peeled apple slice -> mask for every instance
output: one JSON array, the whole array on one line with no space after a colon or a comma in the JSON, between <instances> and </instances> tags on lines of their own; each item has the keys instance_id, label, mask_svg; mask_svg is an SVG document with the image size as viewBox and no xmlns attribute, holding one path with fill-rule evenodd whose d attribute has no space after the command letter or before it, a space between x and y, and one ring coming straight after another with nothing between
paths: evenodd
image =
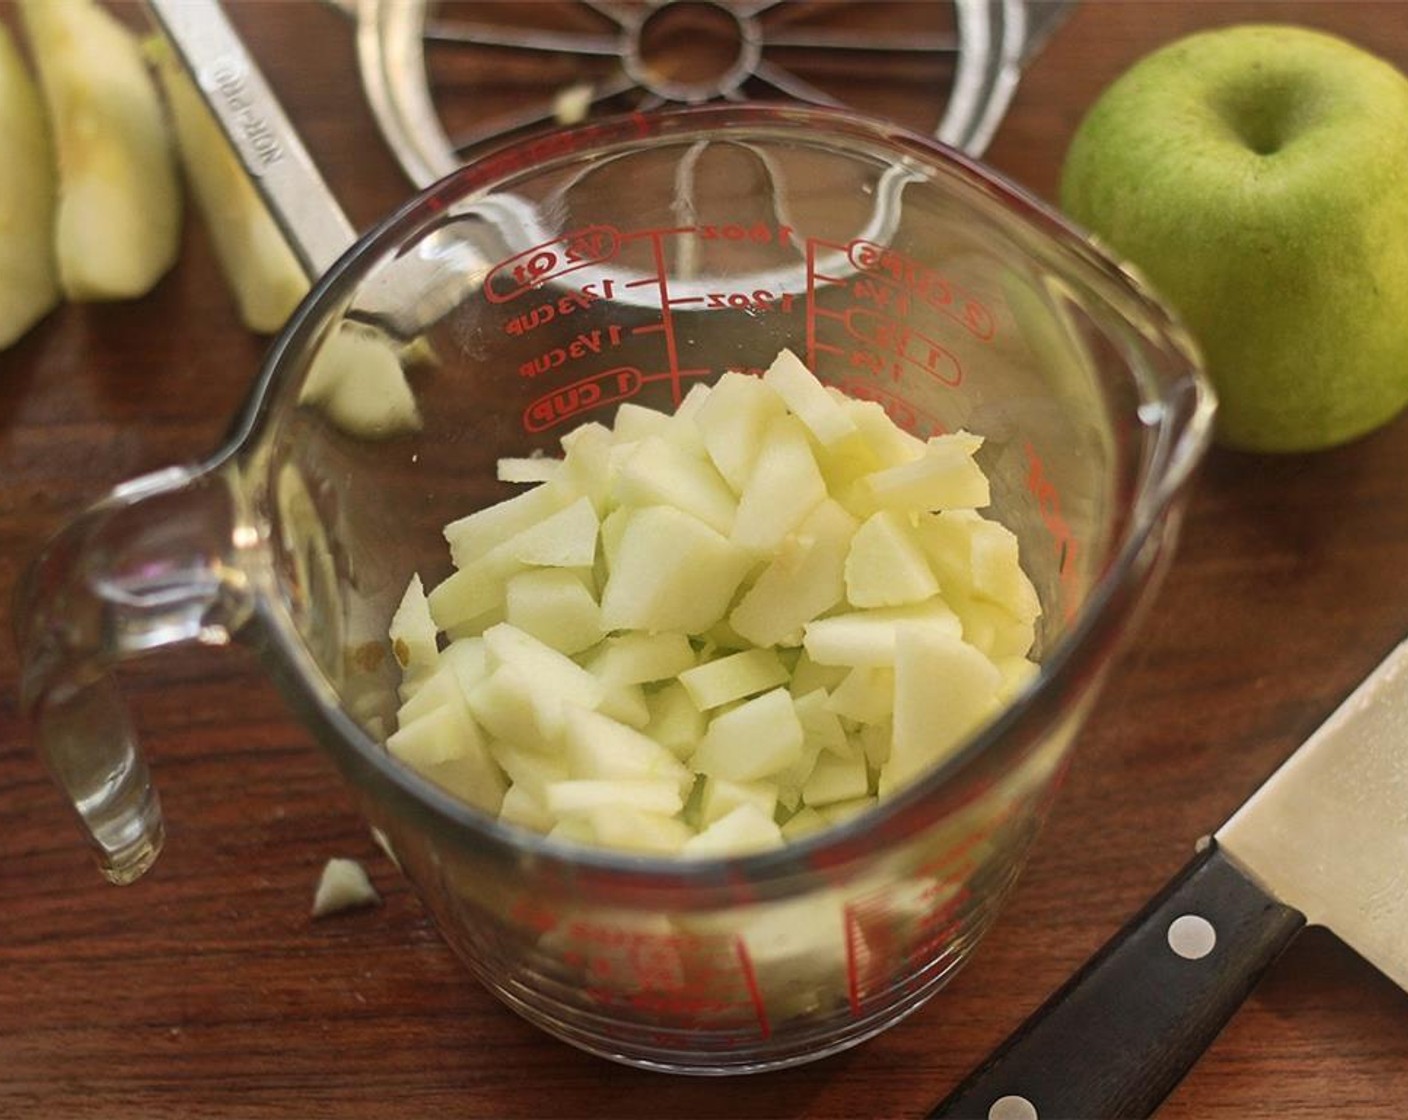
<instances>
[{"instance_id":1,"label":"peeled apple slice","mask_svg":"<svg viewBox=\"0 0 1408 1120\"><path fill-rule=\"evenodd\" d=\"M53 227L56 201L53 156L43 105L8 31L0 24L0 160L0 350L14 342L58 303L60 296L53 245Z\"/></svg>"},{"instance_id":2,"label":"peeled apple slice","mask_svg":"<svg viewBox=\"0 0 1408 1120\"><path fill-rule=\"evenodd\" d=\"M148 43L171 113L182 164L212 242L219 263L234 296L241 320L251 331L268 334L279 330L310 287L308 279L186 71L165 39L157 36Z\"/></svg>"},{"instance_id":3,"label":"peeled apple slice","mask_svg":"<svg viewBox=\"0 0 1408 1120\"><path fill-rule=\"evenodd\" d=\"M74 300L134 299L147 293L174 264L180 248L182 200L169 128L138 37L92 0L21 0L20 10L52 124L58 167L58 204L55 244L60 284L66 296Z\"/></svg>"}]
</instances>

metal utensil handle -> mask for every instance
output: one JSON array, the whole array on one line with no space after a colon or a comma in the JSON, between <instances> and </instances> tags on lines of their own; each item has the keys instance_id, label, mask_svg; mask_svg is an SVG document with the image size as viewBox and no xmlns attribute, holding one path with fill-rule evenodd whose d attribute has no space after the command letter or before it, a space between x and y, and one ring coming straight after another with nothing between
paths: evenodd
<instances>
[{"instance_id":1,"label":"metal utensil handle","mask_svg":"<svg viewBox=\"0 0 1408 1120\"><path fill-rule=\"evenodd\" d=\"M217 0L146 0L148 9L186 68L311 281L325 272L356 241L356 232L337 202Z\"/></svg>"}]
</instances>

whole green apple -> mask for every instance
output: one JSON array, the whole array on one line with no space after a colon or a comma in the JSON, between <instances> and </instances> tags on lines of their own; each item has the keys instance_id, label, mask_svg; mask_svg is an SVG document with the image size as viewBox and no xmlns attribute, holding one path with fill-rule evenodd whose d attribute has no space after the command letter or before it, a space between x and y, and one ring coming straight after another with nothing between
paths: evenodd
<instances>
[{"instance_id":1,"label":"whole green apple","mask_svg":"<svg viewBox=\"0 0 1408 1120\"><path fill-rule=\"evenodd\" d=\"M1202 349L1219 398L1218 439L1226 445L1261 451L1306 451L1348 441L1389 421L1408 403L1408 78L1388 63L1331 35L1291 26L1245 25L1194 34L1146 57L1110 86L1085 117L1066 156L1060 198L1065 211L1138 268L1179 313Z\"/></svg>"}]
</instances>

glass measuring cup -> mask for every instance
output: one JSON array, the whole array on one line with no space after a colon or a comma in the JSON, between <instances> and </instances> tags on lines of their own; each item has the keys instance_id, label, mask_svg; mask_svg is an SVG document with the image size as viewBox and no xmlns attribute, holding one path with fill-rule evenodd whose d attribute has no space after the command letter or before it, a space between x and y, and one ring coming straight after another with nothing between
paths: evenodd
<instances>
[{"instance_id":1,"label":"glass measuring cup","mask_svg":"<svg viewBox=\"0 0 1408 1120\"><path fill-rule=\"evenodd\" d=\"M630 118L499 151L428 190L338 258L276 342L231 441L207 461L126 483L61 533L34 565L17 611L26 708L36 716L42 750L117 882L139 876L160 849L160 809L112 681L119 661L179 641L248 641L337 764L452 945L487 986L527 1018L587 1050L641 1065L692 1072L739 1072L807 1060L858 1042L918 1007L972 950L1016 877L1105 666L1168 554L1183 486L1207 442L1211 403L1179 331L1129 278L1026 196L933 144L861 118L812 110L738 107ZM789 344L827 381L875 401L919 435L963 427L980 432L997 515L1017 532L1043 605L1040 677L951 761L864 816L778 851L738 859L679 862L575 848L494 821L394 762L380 744L395 714L397 671L385 639L390 616L413 571L432 583L450 571L441 526L509 492L494 480L495 459L549 448L579 420L608 419L623 400L670 408L692 384L763 365ZM229 44L196 77L236 121L256 169L277 117L248 118L260 87ZM299 247L315 263L343 236L335 210ZM302 164L288 153L266 166L268 177ZM316 179L295 177L305 200L322 200Z\"/></svg>"}]
</instances>

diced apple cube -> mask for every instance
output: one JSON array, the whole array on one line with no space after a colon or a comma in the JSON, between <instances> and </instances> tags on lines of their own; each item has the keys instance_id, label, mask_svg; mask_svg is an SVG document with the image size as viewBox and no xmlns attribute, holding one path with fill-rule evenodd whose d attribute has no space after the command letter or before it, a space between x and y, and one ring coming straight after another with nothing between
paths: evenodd
<instances>
[{"instance_id":1,"label":"diced apple cube","mask_svg":"<svg viewBox=\"0 0 1408 1120\"><path fill-rule=\"evenodd\" d=\"M652 632L673 631L698 634L722 619L734 594L753 561L749 553L692 516L666 506L651 506L635 511L627 523L602 598L602 621L608 630L637 629Z\"/></svg>"},{"instance_id":2,"label":"diced apple cube","mask_svg":"<svg viewBox=\"0 0 1408 1120\"><path fill-rule=\"evenodd\" d=\"M705 733L707 725L706 717L695 705L684 686L674 680L648 697L647 702L650 712L650 719L644 730L653 739L671 751L676 757L685 758L694 752Z\"/></svg>"},{"instance_id":3,"label":"diced apple cube","mask_svg":"<svg viewBox=\"0 0 1408 1120\"><path fill-rule=\"evenodd\" d=\"M899 606L921 602L938 593L939 584L904 514L883 510L868 518L854 533L844 567L846 597L852 605L861 608Z\"/></svg>"},{"instance_id":4,"label":"diced apple cube","mask_svg":"<svg viewBox=\"0 0 1408 1120\"><path fill-rule=\"evenodd\" d=\"M595 842L605 848L650 855L677 855L695 834L690 827L677 817L659 813L625 808L618 806L589 813L587 818L593 830Z\"/></svg>"},{"instance_id":5,"label":"diced apple cube","mask_svg":"<svg viewBox=\"0 0 1408 1120\"><path fill-rule=\"evenodd\" d=\"M865 724L884 723L890 719L894 702L894 669L881 666L858 666L850 670L844 681L833 690L827 701L827 708L837 716Z\"/></svg>"},{"instance_id":6,"label":"diced apple cube","mask_svg":"<svg viewBox=\"0 0 1408 1120\"><path fill-rule=\"evenodd\" d=\"M756 805L744 803L712 823L684 844L681 855L692 858L715 858L745 854L781 846L783 842L781 830L770 815L764 813Z\"/></svg>"},{"instance_id":7,"label":"diced apple cube","mask_svg":"<svg viewBox=\"0 0 1408 1120\"><path fill-rule=\"evenodd\" d=\"M500 624L485 632L483 639L489 665L512 666L524 672L540 689L554 693L560 702L591 708L600 702L603 692L601 683L590 673L562 654L525 632L508 624Z\"/></svg>"},{"instance_id":8,"label":"diced apple cube","mask_svg":"<svg viewBox=\"0 0 1408 1120\"><path fill-rule=\"evenodd\" d=\"M930 628L901 625L896 642L894 723L890 754L881 775L881 795L893 792L947 757L995 710L1001 675L996 666L973 646Z\"/></svg>"},{"instance_id":9,"label":"diced apple cube","mask_svg":"<svg viewBox=\"0 0 1408 1120\"><path fill-rule=\"evenodd\" d=\"M562 471L564 464L562 460L543 455L521 457L500 457L496 463L496 476L499 481L516 484L534 484L549 482Z\"/></svg>"},{"instance_id":10,"label":"diced apple cube","mask_svg":"<svg viewBox=\"0 0 1408 1120\"><path fill-rule=\"evenodd\" d=\"M518 746L499 740L490 744L489 752L499 767L508 777L511 783L511 789L517 789L534 799L545 808L547 788L550 784L568 779L567 767L561 757Z\"/></svg>"},{"instance_id":11,"label":"diced apple cube","mask_svg":"<svg viewBox=\"0 0 1408 1120\"><path fill-rule=\"evenodd\" d=\"M837 713L830 706L830 697L824 688L817 689L794 698L794 707L803 729L807 746L832 753L842 757L852 757L853 751Z\"/></svg>"},{"instance_id":12,"label":"diced apple cube","mask_svg":"<svg viewBox=\"0 0 1408 1120\"><path fill-rule=\"evenodd\" d=\"M776 550L787 535L795 530L827 496L826 486L811 450L805 428L794 416L784 415L771 423L767 428L752 471L740 495L731 539L740 547L764 553Z\"/></svg>"},{"instance_id":13,"label":"diced apple cube","mask_svg":"<svg viewBox=\"0 0 1408 1120\"><path fill-rule=\"evenodd\" d=\"M699 800L699 821L702 826L707 826L727 815L741 805L748 804L752 805L769 818L773 817L777 802L777 786L767 781L743 783L730 781L716 776L705 778Z\"/></svg>"},{"instance_id":14,"label":"diced apple cube","mask_svg":"<svg viewBox=\"0 0 1408 1120\"><path fill-rule=\"evenodd\" d=\"M389 753L455 795L488 812L496 812L508 783L488 753L481 731L462 703L444 705L428 712L400 728L386 740Z\"/></svg>"},{"instance_id":15,"label":"diced apple cube","mask_svg":"<svg viewBox=\"0 0 1408 1120\"><path fill-rule=\"evenodd\" d=\"M684 801L677 781L671 778L631 778L627 779L572 779L551 783L546 788L546 804L549 812L558 817L589 813L600 810L634 810L671 816L682 810Z\"/></svg>"},{"instance_id":16,"label":"diced apple cube","mask_svg":"<svg viewBox=\"0 0 1408 1120\"><path fill-rule=\"evenodd\" d=\"M869 782L866 761L863 757L847 759L824 753L817 761L802 787L802 798L809 807L817 808L868 796Z\"/></svg>"},{"instance_id":17,"label":"diced apple cube","mask_svg":"<svg viewBox=\"0 0 1408 1120\"><path fill-rule=\"evenodd\" d=\"M785 406L774 392L755 378L735 372L727 372L715 383L707 400L699 409L696 420L708 453L719 472L735 493L741 493L752 472L767 429L772 422L785 414Z\"/></svg>"},{"instance_id":18,"label":"diced apple cube","mask_svg":"<svg viewBox=\"0 0 1408 1120\"><path fill-rule=\"evenodd\" d=\"M692 768L702 774L722 777L739 782L755 781L780 772L797 761L803 752L804 734L790 695L785 689L778 688L717 715L710 721L704 737L690 760Z\"/></svg>"},{"instance_id":19,"label":"diced apple cube","mask_svg":"<svg viewBox=\"0 0 1408 1120\"><path fill-rule=\"evenodd\" d=\"M973 509L987 506L991 500L988 480L972 456L981 445L982 439L965 431L931 438L921 459L872 473L864 481L867 496L877 508L910 511L928 511L948 509Z\"/></svg>"},{"instance_id":20,"label":"diced apple cube","mask_svg":"<svg viewBox=\"0 0 1408 1120\"><path fill-rule=\"evenodd\" d=\"M990 601L961 594L946 596L963 625L963 638L992 659L1024 655L1031 649L1035 635L1034 621L1021 621L1004 607Z\"/></svg>"},{"instance_id":21,"label":"diced apple cube","mask_svg":"<svg viewBox=\"0 0 1408 1120\"><path fill-rule=\"evenodd\" d=\"M481 636L453 640L440 654L439 671L448 671L459 684L462 695L467 696L470 690L488 674L487 653Z\"/></svg>"},{"instance_id":22,"label":"diced apple cube","mask_svg":"<svg viewBox=\"0 0 1408 1120\"><path fill-rule=\"evenodd\" d=\"M790 688L794 696L801 697L819 689L829 691L839 685L849 671L845 665L822 665L813 660L804 648L793 669Z\"/></svg>"},{"instance_id":23,"label":"diced apple cube","mask_svg":"<svg viewBox=\"0 0 1408 1120\"><path fill-rule=\"evenodd\" d=\"M599 423L589 422L574 429L562 437L561 443L564 453L563 464L557 480L569 492L588 497L600 517L605 515L611 486L610 463L612 444L612 431Z\"/></svg>"},{"instance_id":24,"label":"diced apple cube","mask_svg":"<svg viewBox=\"0 0 1408 1120\"><path fill-rule=\"evenodd\" d=\"M604 698L595 708L600 713L637 730L643 730L650 721L650 710L646 700L645 692L641 685L606 683Z\"/></svg>"},{"instance_id":25,"label":"diced apple cube","mask_svg":"<svg viewBox=\"0 0 1408 1120\"><path fill-rule=\"evenodd\" d=\"M439 655L437 629L431 615L420 576L416 574L412 576L389 623L388 634L393 654L402 671L403 680L424 679L434 669Z\"/></svg>"},{"instance_id":26,"label":"diced apple cube","mask_svg":"<svg viewBox=\"0 0 1408 1120\"><path fill-rule=\"evenodd\" d=\"M923 458L926 450L925 442L896 425L879 402L851 399L843 406L861 434L862 439L874 457L879 468L894 467Z\"/></svg>"},{"instance_id":27,"label":"diced apple cube","mask_svg":"<svg viewBox=\"0 0 1408 1120\"><path fill-rule=\"evenodd\" d=\"M528 566L511 556L505 547L500 547L467 563L431 590L427 598L433 620L439 628L448 632L455 630L502 608L508 579L526 570Z\"/></svg>"},{"instance_id":28,"label":"diced apple cube","mask_svg":"<svg viewBox=\"0 0 1408 1120\"><path fill-rule=\"evenodd\" d=\"M987 518L980 518L972 525L971 548L972 584L975 594L1001 606L1021 622L1033 622L1041 613L1039 597L1020 563L1018 538L1007 527Z\"/></svg>"},{"instance_id":29,"label":"diced apple cube","mask_svg":"<svg viewBox=\"0 0 1408 1120\"><path fill-rule=\"evenodd\" d=\"M878 798L872 796L864 796L820 806L817 810L829 827L844 823L876 807Z\"/></svg>"},{"instance_id":30,"label":"diced apple cube","mask_svg":"<svg viewBox=\"0 0 1408 1120\"><path fill-rule=\"evenodd\" d=\"M520 573L506 581L506 621L567 656L576 654L600 642L605 635L597 602L572 570L564 568L539 568Z\"/></svg>"},{"instance_id":31,"label":"diced apple cube","mask_svg":"<svg viewBox=\"0 0 1408 1120\"><path fill-rule=\"evenodd\" d=\"M443 530L455 566L461 569L517 535L570 505L581 495L568 486L555 481L536 487L452 521Z\"/></svg>"},{"instance_id":32,"label":"diced apple cube","mask_svg":"<svg viewBox=\"0 0 1408 1120\"><path fill-rule=\"evenodd\" d=\"M803 805L783 823L780 829L786 842L794 842L827 827L827 820L814 809Z\"/></svg>"},{"instance_id":33,"label":"diced apple cube","mask_svg":"<svg viewBox=\"0 0 1408 1120\"><path fill-rule=\"evenodd\" d=\"M585 666L602 681L617 684L642 684L672 679L693 666L696 659L692 645L684 634L675 632L648 633L630 632L608 638L599 651L595 652Z\"/></svg>"},{"instance_id":34,"label":"diced apple cube","mask_svg":"<svg viewBox=\"0 0 1408 1120\"><path fill-rule=\"evenodd\" d=\"M668 778L675 781L683 795L693 782L693 775L670 751L649 737L600 713L570 707L564 714L564 754L569 776L576 779Z\"/></svg>"},{"instance_id":35,"label":"diced apple cube","mask_svg":"<svg viewBox=\"0 0 1408 1120\"><path fill-rule=\"evenodd\" d=\"M745 697L766 691L786 682L790 676L775 653L767 649L749 649L696 666L679 674L679 679L700 711L706 711Z\"/></svg>"},{"instance_id":36,"label":"diced apple cube","mask_svg":"<svg viewBox=\"0 0 1408 1120\"><path fill-rule=\"evenodd\" d=\"M554 825L555 819L548 811L544 801L536 797L525 788L514 783L506 792L500 805L498 816L501 821L539 832L547 833Z\"/></svg>"},{"instance_id":37,"label":"diced apple cube","mask_svg":"<svg viewBox=\"0 0 1408 1120\"><path fill-rule=\"evenodd\" d=\"M885 666L894 665L896 630L901 623L916 623L957 638L961 636L962 626L956 614L941 599L935 598L924 603L907 607L873 609L829 616L808 624L805 630L804 648L812 660L820 665L859 666Z\"/></svg>"},{"instance_id":38,"label":"diced apple cube","mask_svg":"<svg viewBox=\"0 0 1408 1120\"><path fill-rule=\"evenodd\" d=\"M813 619L836 606L845 596L844 568L857 522L839 504L828 499L821 502L793 533L783 539L775 556L740 600L727 621L746 640L758 646L772 646L787 640Z\"/></svg>"},{"instance_id":39,"label":"diced apple cube","mask_svg":"<svg viewBox=\"0 0 1408 1120\"><path fill-rule=\"evenodd\" d=\"M662 411L629 402L619 405L612 423L613 438L616 443L637 442L651 437L665 434L670 428L670 415Z\"/></svg>"},{"instance_id":40,"label":"diced apple cube","mask_svg":"<svg viewBox=\"0 0 1408 1120\"><path fill-rule=\"evenodd\" d=\"M790 350L784 349L779 353L763 376L763 383L775 391L823 447L832 448L858 433L857 425L840 402L834 399L814 375Z\"/></svg>"},{"instance_id":41,"label":"diced apple cube","mask_svg":"<svg viewBox=\"0 0 1408 1120\"><path fill-rule=\"evenodd\" d=\"M889 759L893 735L892 728L890 724L865 724L855 733L852 740L857 746L860 754L864 756L871 771L878 773Z\"/></svg>"},{"instance_id":42,"label":"diced apple cube","mask_svg":"<svg viewBox=\"0 0 1408 1120\"><path fill-rule=\"evenodd\" d=\"M631 506L666 505L690 514L725 536L731 531L739 501L709 459L697 457L688 450L659 436L652 436L640 441L622 465L613 483L612 496L619 504Z\"/></svg>"},{"instance_id":43,"label":"diced apple cube","mask_svg":"<svg viewBox=\"0 0 1408 1120\"><path fill-rule=\"evenodd\" d=\"M477 721L494 737L532 749L544 750L549 748L560 729L560 714L557 723L542 718L542 705L534 694L533 684L527 674L512 666L500 666L477 684L466 696L466 701Z\"/></svg>"},{"instance_id":44,"label":"diced apple cube","mask_svg":"<svg viewBox=\"0 0 1408 1120\"><path fill-rule=\"evenodd\" d=\"M523 564L572 568L588 568L594 563L599 524L595 511L589 498L582 497L512 537L503 547L512 558Z\"/></svg>"},{"instance_id":45,"label":"diced apple cube","mask_svg":"<svg viewBox=\"0 0 1408 1120\"><path fill-rule=\"evenodd\" d=\"M397 715L398 726L404 726L436 708L453 703L463 703L463 695L452 671L447 667L439 668L415 682L414 687L409 688L403 683L401 691L405 698L398 708Z\"/></svg>"}]
</instances>

